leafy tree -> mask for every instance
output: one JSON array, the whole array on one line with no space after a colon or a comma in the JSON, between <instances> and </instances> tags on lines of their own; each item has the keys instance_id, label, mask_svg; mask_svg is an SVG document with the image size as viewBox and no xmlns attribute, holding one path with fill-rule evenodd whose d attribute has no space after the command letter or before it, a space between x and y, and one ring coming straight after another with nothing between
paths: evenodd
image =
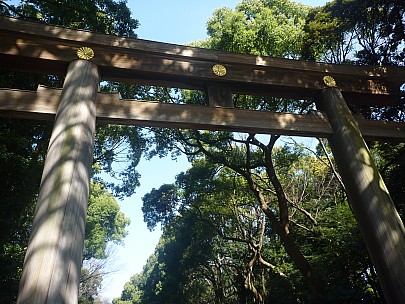
<instances>
[{"instance_id":1,"label":"leafy tree","mask_svg":"<svg viewBox=\"0 0 405 304\"><path fill-rule=\"evenodd\" d=\"M36 198L43 167L45 153L51 128L48 124L32 122L20 122L16 120L0 119L0 173L1 185L0 224L1 233L0 242L1 275L0 280L2 300L11 304L16 295L29 236Z\"/></svg>"},{"instance_id":2,"label":"leafy tree","mask_svg":"<svg viewBox=\"0 0 405 304\"><path fill-rule=\"evenodd\" d=\"M104 275L110 272L108 265L111 260L111 252L108 252L107 247L108 243L122 244L123 240L127 234L126 228L131 221L121 212L118 204L112 195L106 189L103 185L99 183L91 182L90 194L86 220L86 225L84 245L82 273L79 289L79 303L93 303L98 295Z\"/></svg>"},{"instance_id":3,"label":"leafy tree","mask_svg":"<svg viewBox=\"0 0 405 304\"><path fill-rule=\"evenodd\" d=\"M87 260L91 258L102 259L106 258L106 247L109 241L120 245L127 234L125 229L131 221L121 212L118 204L112 195L104 188L102 184L92 182L91 184L89 202L87 213L84 249L84 253L83 258Z\"/></svg>"},{"instance_id":4,"label":"leafy tree","mask_svg":"<svg viewBox=\"0 0 405 304\"><path fill-rule=\"evenodd\" d=\"M79 304L86 303L99 303L104 301L100 296L100 291L103 291L104 286L102 284L103 278L107 275L119 270L113 265L115 257L114 251L112 247L108 246L104 254L106 256L102 259L91 258L83 260L79 288Z\"/></svg>"},{"instance_id":5,"label":"leafy tree","mask_svg":"<svg viewBox=\"0 0 405 304\"><path fill-rule=\"evenodd\" d=\"M403 65L404 54L403 45L405 37L405 28L404 5L402 1L369 0L355 1L344 1L336 0L326 4L325 6L313 9L308 16L305 27L305 42L303 46L303 56L307 59L323 59L330 62L342 63L348 61L355 61L360 64L377 65Z\"/></svg>"},{"instance_id":6,"label":"leafy tree","mask_svg":"<svg viewBox=\"0 0 405 304\"><path fill-rule=\"evenodd\" d=\"M81 275L81 280L79 288L79 296L78 303L83 304L87 304L94 303L94 299L95 300L99 290L101 287L102 277L98 272L92 273L91 272L91 271L86 268L82 268Z\"/></svg>"},{"instance_id":7,"label":"leafy tree","mask_svg":"<svg viewBox=\"0 0 405 304\"><path fill-rule=\"evenodd\" d=\"M222 165L229 168L245 179L249 189L255 197L256 201L265 214L272 226L276 231L287 251L302 274L306 281L315 293L319 293L321 283L315 278L313 270L308 261L300 250L296 243L290 226L289 211L289 203L279 178L277 176L273 162L272 150L278 137L273 135L267 144L260 141L252 134L244 138L239 138L232 134L221 132L207 132L192 131L188 132L173 132L172 137L183 145L183 151L191 156L200 154L204 155L211 161ZM273 194L276 200L270 199Z\"/></svg>"},{"instance_id":8,"label":"leafy tree","mask_svg":"<svg viewBox=\"0 0 405 304\"><path fill-rule=\"evenodd\" d=\"M132 292L137 295L137 303L159 303L167 301L189 303L277 303L314 301L313 295L305 286L292 258L288 255L282 240L270 221L265 219L263 210L244 177L207 157L200 156L195 159L192 167L185 173L178 174L175 185L164 185L143 197L145 220L151 229L159 222L165 225L160 243L141 274L126 284L120 301L130 301ZM348 301L356 303L366 299L371 303L378 300L378 287L355 221L340 189L340 184L329 165L327 157L296 146L275 149L273 159L286 193L290 210L290 221L295 241L310 262L325 286L321 296L323 302L328 303ZM262 170L255 172L261 180L258 184L275 213L276 203Z\"/></svg>"},{"instance_id":9,"label":"leafy tree","mask_svg":"<svg viewBox=\"0 0 405 304\"><path fill-rule=\"evenodd\" d=\"M405 165L405 146L403 142L395 145L392 143L372 143L372 150L374 158L377 160L378 168L383 177L392 198L395 204L402 221L405 221L405 189L403 181L403 177Z\"/></svg>"},{"instance_id":10,"label":"leafy tree","mask_svg":"<svg viewBox=\"0 0 405 304\"><path fill-rule=\"evenodd\" d=\"M270 56L296 58L300 51L300 47L303 37L303 27L305 23L305 17L308 11L309 7L286 0L258 0L248 1L244 0L236 6L235 11L228 8L217 9L207 23L207 31L209 35L208 39L200 45L212 49L225 50L233 52L253 54L265 56Z\"/></svg>"},{"instance_id":11,"label":"leafy tree","mask_svg":"<svg viewBox=\"0 0 405 304\"><path fill-rule=\"evenodd\" d=\"M1 1L2 7L2 13L51 24L109 34L114 35L136 37L135 30L139 25L139 22L131 17L131 13L126 4L127 1L120 0L118 1L110 0L88 1L66 0L61 1L50 0L44 1L30 0L28 1L20 1L19 5L8 5L5 1Z\"/></svg>"}]
</instances>

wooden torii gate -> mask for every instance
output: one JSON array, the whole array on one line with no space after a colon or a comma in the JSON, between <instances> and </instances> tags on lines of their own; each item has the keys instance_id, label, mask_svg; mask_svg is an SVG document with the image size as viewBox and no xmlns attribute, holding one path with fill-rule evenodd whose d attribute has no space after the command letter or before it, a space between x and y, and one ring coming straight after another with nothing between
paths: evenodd
<instances>
[{"instance_id":1,"label":"wooden torii gate","mask_svg":"<svg viewBox=\"0 0 405 304\"><path fill-rule=\"evenodd\" d=\"M405 69L397 67L370 67L337 65L227 53L142 40L110 36L34 23L0 16L0 68L34 73L66 75L62 90L40 87L34 92L5 89L0 90L0 115L39 119L56 119L51 139L44 170L29 244L20 285L18 303L76 303L81 262L96 118L101 123L110 123L167 127L175 127L289 135L326 137L329 141L348 193L348 197L379 278L387 303L405 303L405 229L371 157L363 138L405 140L405 124L355 120L345 102L369 105L391 105L399 100L401 86L405 79ZM167 104L119 99L117 94L97 94L100 79L130 83L207 90L210 107ZM231 98L232 93L275 96L302 99L315 99L318 107L327 115L300 115L284 113L274 113L234 109Z\"/></svg>"}]
</instances>

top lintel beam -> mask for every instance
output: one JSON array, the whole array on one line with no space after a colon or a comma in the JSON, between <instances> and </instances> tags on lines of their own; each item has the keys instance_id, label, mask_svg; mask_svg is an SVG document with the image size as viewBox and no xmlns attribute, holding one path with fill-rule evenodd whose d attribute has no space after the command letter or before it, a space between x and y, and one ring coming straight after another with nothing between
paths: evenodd
<instances>
[{"instance_id":1,"label":"top lintel beam","mask_svg":"<svg viewBox=\"0 0 405 304\"><path fill-rule=\"evenodd\" d=\"M398 102L400 94L400 88L405 78L405 69L401 67L372 67L345 65L339 65L230 53L130 38L113 36L31 22L2 16L0 20L0 56L1 68L28 72L64 74L69 63L76 58L76 50L83 46L91 47L96 53L92 61L100 67L102 79L121 82L196 89L206 89L208 83L217 83L228 86L233 93L305 99L312 98L326 86L323 80L324 75L333 77L349 103L375 105L386 105ZM216 76L212 71L212 67L219 63L228 70L224 76Z\"/></svg>"}]
</instances>

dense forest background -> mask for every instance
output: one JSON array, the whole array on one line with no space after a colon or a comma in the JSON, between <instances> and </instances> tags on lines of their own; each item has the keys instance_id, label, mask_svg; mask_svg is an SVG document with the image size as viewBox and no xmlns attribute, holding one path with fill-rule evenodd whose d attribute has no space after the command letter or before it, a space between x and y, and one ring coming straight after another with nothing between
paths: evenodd
<instances>
[{"instance_id":1,"label":"dense forest background","mask_svg":"<svg viewBox=\"0 0 405 304\"><path fill-rule=\"evenodd\" d=\"M115 198L131 195L139 184L139 175L135 169L141 157L187 155L192 168L176 176L176 183L163 185L143 197L144 219L150 229L162 227L163 233L159 243L141 273L135 274L124 287L121 297L113 300L113 304L149 303L385 303L378 280L346 198L345 192L326 141L320 140L318 146L307 146L294 138L280 139L279 135L264 136L253 134L129 127L110 125L97 128L80 293L79 303L101 303L98 295L108 259L108 242L122 243L129 220L120 210ZM357 65L405 65L405 5L404 1L360 0L335 0L322 7L313 8L287 0L243 0L233 9L217 9L207 23L208 39L192 43L197 47L259 55ZM0 117L0 177L1 181L0 226L0 293L3 303L13 303L15 299L52 124L38 121L20 120ZM22 1L17 7L0 0L0 14L120 36L136 37L137 20L133 19L125 1L102 0L96 1ZM390 191L400 216L404 218L405 146L401 143L368 142L370 149ZM102 86L104 91L119 90L123 98L148 99L177 103L206 104L205 92L107 83ZM233 95L236 108L298 113L307 113L316 108L312 100L295 100ZM35 90L38 84L61 87L63 79L52 75L32 75L0 70L0 86ZM367 119L404 121L403 98L395 107L351 107L353 112ZM116 182L112 183L101 179L101 172L111 175Z\"/></svg>"}]
</instances>

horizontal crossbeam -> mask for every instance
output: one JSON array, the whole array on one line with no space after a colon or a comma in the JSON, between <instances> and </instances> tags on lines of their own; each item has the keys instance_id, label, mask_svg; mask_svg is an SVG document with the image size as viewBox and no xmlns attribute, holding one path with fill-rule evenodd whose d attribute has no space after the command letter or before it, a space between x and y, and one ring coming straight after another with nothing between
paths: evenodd
<instances>
[{"instance_id":1,"label":"horizontal crossbeam","mask_svg":"<svg viewBox=\"0 0 405 304\"><path fill-rule=\"evenodd\" d=\"M326 138L333 134L327 119L320 112L316 115L304 115L224 108L216 108L205 106L174 104L145 101L125 100L119 100L119 93L99 93L97 105L97 123L104 123L158 127L193 129L212 130L264 134L276 134L294 136L319 137ZM7 89L0 89L0 115L24 118L50 120L54 119L60 98L61 90L39 86L37 91L26 91ZM357 122L364 137L370 140L382 139L387 140L405 141L405 123L400 123L373 121L358 118Z\"/></svg>"},{"instance_id":2,"label":"horizontal crossbeam","mask_svg":"<svg viewBox=\"0 0 405 304\"><path fill-rule=\"evenodd\" d=\"M302 99L311 99L326 87L324 76L332 76L349 104L386 105L399 102L400 88L405 78L405 69L401 67L371 67L347 65L337 65L222 52L217 51L107 35L58 27L0 16L0 68L36 73L65 75L68 63L77 58L76 51L83 46L92 48L95 55L91 60L100 68L102 79L120 82L205 90L209 86L214 84L228 87L232 93L250 94ZM216 75L212 69L215 64L221 64L227 72L221 76Z\"/></svg>"}]
</instances>

